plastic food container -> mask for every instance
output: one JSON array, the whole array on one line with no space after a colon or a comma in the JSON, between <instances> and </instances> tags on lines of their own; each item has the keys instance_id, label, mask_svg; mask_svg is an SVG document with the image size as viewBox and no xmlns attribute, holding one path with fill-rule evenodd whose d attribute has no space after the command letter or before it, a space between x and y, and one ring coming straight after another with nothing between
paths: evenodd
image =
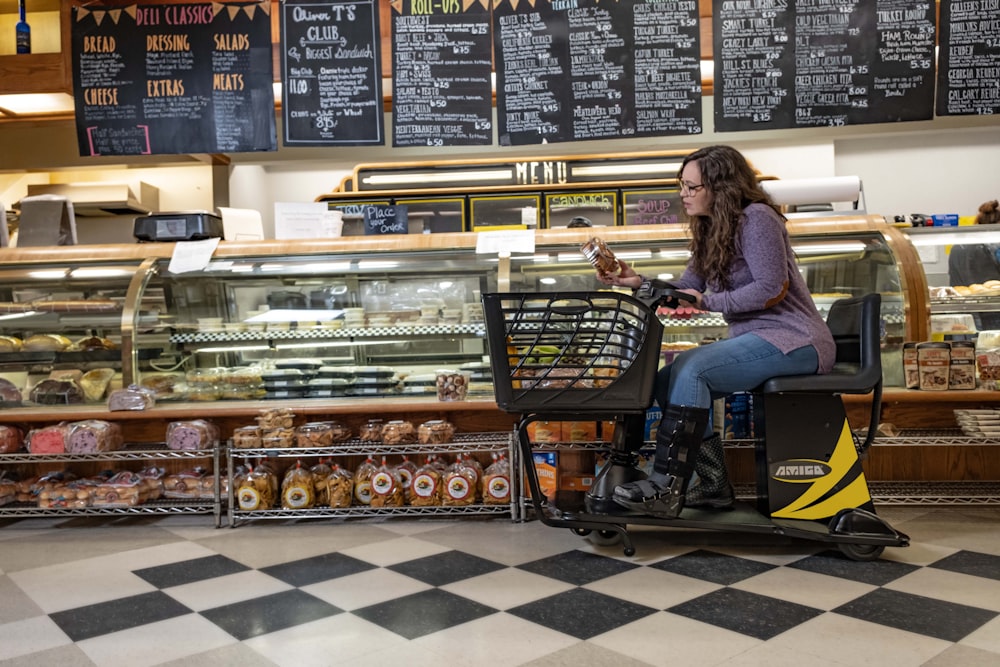
<instances>
[{"instance_id":1,"label":"plastic food container","mask_svg":"<svg viewBox=\"0 0 1000 667\"><path fill-rule=\"evenodd\" d=\"M443 401L461 401L466 399L470 382L470 373L463 371L455 371L445 370L437 372L436 379L436 389L438 400Z\"/></svg>"}]
</instances>

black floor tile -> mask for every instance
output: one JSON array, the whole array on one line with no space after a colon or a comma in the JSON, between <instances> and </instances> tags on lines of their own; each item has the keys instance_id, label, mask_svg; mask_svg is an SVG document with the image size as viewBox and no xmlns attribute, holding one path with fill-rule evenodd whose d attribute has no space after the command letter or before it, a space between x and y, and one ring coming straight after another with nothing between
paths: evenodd
<instances>
[{"instance_id":1,"label":"black floor tile","mask_svg":"<svg viewBox=\"0 0 1000 667\"><path fill-rule=\"evenodd\" d=\"M1000 556L964 550L948 556L930 565L931 567L974 576L1000 580Z\"/></svg>"},{"instance_id":2,"label":"black floor tile","mask_svg":"<svg viewBox=\"0 0 1000 667\"><path fill-rule=\"evenodd\" d=\"M854 561L837 551L825 551L818 554L790 563L788 567L841 578L872 585L881 586L919 569L919 566L887 560L861 561Z\"/></svg>"},{"instance_id":3,"label":"black floor tile","mask_svg":"<svg viewBox=\"0 0 1000 667\"><path fill-rule=\"evenodd\" d=\"M441 586L506 568L507 566L460 551L450 551L396 564L386 568L434 586Z\"/></svg>"},{"instance_id":4,"label":"black floor tile","mask_svg":"<svg viewBox=\"0 0 1000 667\"><path fill-rule=\"evenodd\" d=\"M657 569L723 585L730 585L775 568L776 566L760 562L704 550L698 550L655 563L649 566Z\"/></svg>"},{"instance_id":5,"label":"black floor tile","mask_svg":"<svg viewBox=\"0 0 1000 667\"><path fill-rule=\"evenodd\" d=\"M906 631L955 642L963 638L997 616L997 612L887 589L877 589L833 610L837 613Z\"/></svg>"},{"instance_id":6,"label":"black floor tile","mask_svg":"<svg viewBox=\"0 0 1000 667\"><path fill-rule=\"evenodd\" d=\"M580 586L614 575L631 570L640 566L619 560L578 550L574 550L517 566L520 569L537 574Z\"/></svg>"},{"instance_id":7,"label":"black floor tile","mask_svg":"<svg viewBox=\"0 0 1000 667\"><path fill-rule=\"evenodd\" d=\"M192 610L160 591L147 593L53 613L49 616L74 642L140 626L192 613Z\"/></svg>"},{"instance_id":8,"label":"black floor tile","mask_svg":"<svg viewBox=\"0 0 1000 667\"><path fill-rule=\"evenodd\" d=\"M731 588L724 588L671 607L666 611L762 640L768 640L794 627L823 613L821 610L798 604Z\"/></svg>"},{"instance_id":9,"label":"black floor tile","mask_svg":"<svg viewBox=\"0 0 1000 667\"><path fill-rule=\"evenodd\" d=\"M249 570L247 566L222 555L214 555L201 558L145 568L132 571L138 576L153 585L161 589L196 582Z\"/></svg>"},{"instance_id":10,"label":"black floor tile","mask_svg":"<svg viewBox=\"0 0 1000 667\"><path fill-rule=\"evenodd\" d=\"M352 557L338 553L331 553L261 568L260 571L291 585L299 587L350 575L375 568L376 566Z\"/></svg>"},{"instance_id":11,"label":"black floor tile","mask_svg":"<svg viewBox=\"0 0 1000 667\"><path fill-rule=\"evenodd\" d=\"M202 615L238 639L243 640L342 613L342 610L300 590L296 589L201 611Z\"/></svg>"},{"instance_id":12,"label":"black floor tile","mask_svg":"<svg viewBox=\"0 0 1000 667\"><path fill-rule=\"evenodd\" d=\"M356 610L350 612L359 617L408 639L413 639L496 613L498 610L439 589L431 589L421 592Z\"/></svg>"},{"instance_id":13,"label":"black floor tile","mask_svg":"<svg viewBox=\"0 0 1000 667\"><path fill-rule=\"evenodd\" d=\"M507 613L580 639L585 640L638 620L656 612L653 608L585 589L576 588L547 598L509 609Z\"/></svg>"}]
</instances>

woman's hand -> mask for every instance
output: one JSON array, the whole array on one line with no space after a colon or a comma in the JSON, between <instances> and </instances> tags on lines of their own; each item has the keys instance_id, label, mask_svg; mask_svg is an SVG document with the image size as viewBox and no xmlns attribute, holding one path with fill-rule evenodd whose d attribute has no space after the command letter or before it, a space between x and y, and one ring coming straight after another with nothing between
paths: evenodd
<instances>
[{"instance_id":1,"label":"woman's hand","mask_svg":"<svg viewBox=\"0 0 1000 667\"><path fill-rule=\"evenodd\" d=\"M618 259L619 271L616 273L610 273L597 269L597 279L602 283L606 285L628 287L632 289L636 289L642 284L642 277L632 269L625 261Z\"/></svg>"}]
</instances>

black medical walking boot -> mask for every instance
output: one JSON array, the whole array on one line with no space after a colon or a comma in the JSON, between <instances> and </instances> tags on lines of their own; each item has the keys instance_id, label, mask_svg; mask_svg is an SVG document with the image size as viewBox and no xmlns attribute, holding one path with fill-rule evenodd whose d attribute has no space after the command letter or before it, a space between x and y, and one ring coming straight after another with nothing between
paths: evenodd
<instances>
[{"instance_id":1,"label":"black medical walking boot","mask_svg":"<svg viewBox=\"0 0 1000 667\"><path fill-rule=\"evenodd\" d=\"M702 442L695 464L695 474L685 494L684 506L718 509L731 509L735 500L733 489L728 478L723 443L719 434L715 434Z\"/></svg>"},{"instance_id":2,"label":"black medical walking boot","mask_svg":"<svg viewBox=\"0 0 1000 667\"><path fill-rule=\"evenodd\" d=\"M614 501L628 509L666 518L677 518L684 506L684 496L689 481L694 471L694 462L697 458L709 417L709 409L669 405L665 409L657 432L654 471L647 479L620 485L614 489Z\"/></svg>"},{"instance_id":3,"label":"black medical walking boot","mask_svg":"<svg viewBox=\"0 0 1000 667\"><path fill-rule=\"evenodd\" d=\"M644 479L647 475L638 468L638 451L644 443L645 415L629 415L616 421L607 460L584 497L585 507L589 513L603 514L620 512L622 507L613 500L614 489L621 485Z\"/></svg>"}]
</instances>

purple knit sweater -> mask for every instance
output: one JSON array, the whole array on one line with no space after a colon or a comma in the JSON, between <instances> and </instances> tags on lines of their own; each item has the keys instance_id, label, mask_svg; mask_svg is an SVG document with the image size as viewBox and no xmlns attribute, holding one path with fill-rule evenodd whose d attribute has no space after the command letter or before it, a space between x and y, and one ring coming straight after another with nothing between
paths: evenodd
<instances>
[{"instance_id":1,"label":"purple knit sweater","mask_svg":"<svg viewBox=\"0 0 1000 667\"><path fill-rule=\"evenodd\" d=\"M763 204L752 204L744 210L744 218L739 228L736 252L729 269L732 285L730 290L716 289L719 285L707 286L706 281L689 267L674 284L679 288L692 288L704 292L702 307L708 310L721 313L729 326L729 337L752 332L786 353L810 343L816 348L819 360L818 373L830 372L835 359L835 346L829 330L816 308L809 291L796 265L784 221L769 207ZM782 293L787 282L787 293L781 300L769 307L764 306Z\"/></svg>"}]
</instances>

